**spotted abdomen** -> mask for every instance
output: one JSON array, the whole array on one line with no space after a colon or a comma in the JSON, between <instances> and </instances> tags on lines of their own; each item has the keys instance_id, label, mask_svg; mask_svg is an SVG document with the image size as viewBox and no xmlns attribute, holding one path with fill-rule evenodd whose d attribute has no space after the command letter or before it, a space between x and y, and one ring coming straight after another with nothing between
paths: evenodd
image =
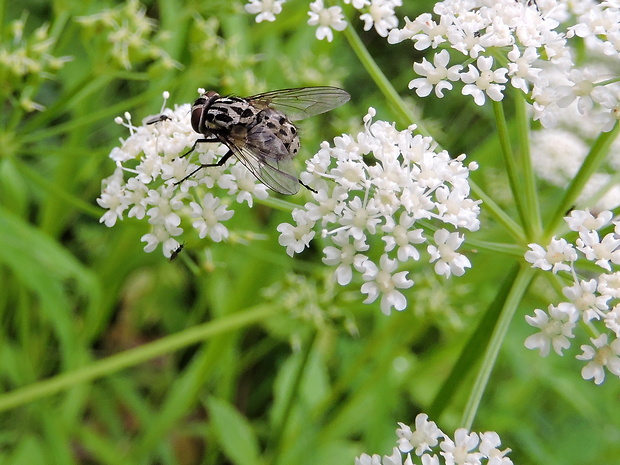
<instances>
[{"instance_id":1,"label":"spotted abdomen","mask_svg":"<svg viewBox=\"0 0 620 465\"><path fill-rule=\"evenodd\" d=\"M295 156L299 152L300 144L298 132L294 124L289 121L283 113L271 108L265 108L258 113L257 118L257 125L259 124L269 129L284 145L287 151L291 156Z\"/></svg>"}]
</instances>

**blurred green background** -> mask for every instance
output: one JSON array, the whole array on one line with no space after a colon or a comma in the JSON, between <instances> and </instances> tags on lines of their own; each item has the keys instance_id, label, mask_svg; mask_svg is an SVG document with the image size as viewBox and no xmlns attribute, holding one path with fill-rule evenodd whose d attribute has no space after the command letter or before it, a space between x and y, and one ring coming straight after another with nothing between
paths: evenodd
<instances>
[{"instance_id":1,"label":"blurred green background","mask_svg":"<svg viewBox=\"0 0 620 465\"><path fill-rule=\"evenodd\" d=\"M135 122L160 110L162 90L171 92L170 106L194 101L198 86L244 96L278 88L337 84L352 93L352 102L328 115L302 122L302 158L311 156L320 143L344 132L357 133L369 105L378 109L378 117L406 127L373 83L340 33L332 43L317 41L307 22L308 2L288 1L276 22L256 24L240 3L226 0L118 2L35 1L1 3L0 76L3 109L0 119L0 465L45 464L350 464L361 452L388 454L395 443L397 422L412 423L417 412L426 412L450 435L458 424L477 367L476 360L489 338L482 316L501 289L500 285L521 257L466 249L474 267L462 278L440 279L421 261L411 274L417 284L407 293L411 308L386 318L376 305L363 305L359 287L341 288L330 281L331 270L322 265L320 244L293 260L277 242L277 224L290 220L290 204L262 204L239 209L228 225L232 237L227 243L189 242L175 261L165 259L159 250L147 255L139 238L148 232L147 222L126 218L110 229L98 222L104 211L96 205L103 179L115 170L108 154L128 132L112 120L130 110ZM563 358L542 359L522 345L532 331L522 318L555 298L543 282L535 282L509 331L474 425L477 431L498 431L515 464L620 464L620 386L613 376L600 388L580 378L577 346ZM513 214L488 107L478 108L465 97L417 99L406 87L413 74L411 64L422 57L408 44L390 45L354 18L352 23L375 60L414 113L421 116L444 148L454 155L464 152L482 166L473 177L500 205ZM451 384L446 404L432 403L480 320L480 349L461 365L459 383ZM477 240L511 241L483 212ZM397 13L411 17L432 9L434 1L407 2ZM23 48L32 68L16 74L11 60ZM542 208L552 208L557 188L541 186ZM305 193L285 200L303 205ZM126 45L109 42L112 33ZM45 111L27 111L40 104Z\"/></svg>"}]
</instances>

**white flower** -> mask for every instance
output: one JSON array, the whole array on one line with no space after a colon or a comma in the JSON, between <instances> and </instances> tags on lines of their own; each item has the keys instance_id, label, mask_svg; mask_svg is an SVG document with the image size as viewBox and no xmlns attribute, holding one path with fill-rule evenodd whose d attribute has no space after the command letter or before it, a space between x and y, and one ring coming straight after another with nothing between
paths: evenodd
<instances>
[{"instance_id":1,"label":"white flower","mask_svg":"<svg viewBox=\"0 0 620 465\"><path fill-rule=\"evenodd\" d=\"M456 81L460 79L459 73L462 69L462 65L454 65L447 69L450 57L448 50L443 50L434 55L433 65L424 58L421 63L414 63L413 67L416 73L424 77L411 80L409 83L409 89L416 89L416 92L419 97L427 97L434 88L436 96L442 99L444 90L451 90L453 87L449 81Z\"/></svg>"},{"instance_id":2,"label":"white flower","mask_svg":"<svg viewBox=\"0 0 620 465\"><path fill-rule=\"evenodd\" d=\"M412 245L423 243L425 240L422 229L412 229L415 222L414 218L404 212L400 214L399 223L396 223L392 217L388 217L385 224L382 228L383 233L390 233L382 237L386 244L385 251L389 252L398 246L397 255L399 261L404 262L411 258L414 260L419 260L420 254L418 250Z\"/></svg>"},{"instance_id":3,"label":"white flower","mask_svg":"<svg viewBox=\"0 0 620 465\"><path fill-rule=\"evenodd\" d=\"M587 345L581 345L583 353L575 357L580 360L589 361L582 369L581 373L583 378L586 380L594 378L595 384L600 384L604 381L605 375L605 367L613 374L620 377L620 339L615 339L608 344L608 334L601 334L597 339L591 338L591 341L594 347Z\"/></svg>"},{"instance_id":4,"label":"white flower","mask_svg":"<svg viewBox=\"0 0 620 465\"><path fill-rule=\"evenodd\" d=\"M501 440L498 433L492 431L479 434L481 440L479 448L484 457L488 458L488 465L512 465L513 462L508 458L504 456L512 450L508 448L500 451L498 448L501 444Z\"/></svg>"},{"instance_id":5,"label":"white flower","mask_svg":"<svg viewBox=\"0 0 620 465\"><path fill-rule=\"evenodd\" d=\"M323 251L325 255L322 262L330 266L337 266L334 275L337 281L341 285L345 285L351 282L353 275L353 271L352 267L359 271L363 271L363 263L368 259L365 255L358 253L368 250L369 246L362 241L354 239L344 231L340 231L332 237L332 241L336 247L332 246L325 247ZM349 243L349 239L353 239L353 243Z\"/></svg>"},{"instance_id":6,"label":"white flower","mask_svg":"<svg viewBox=\"0 0 620 465\"><path fill-rule=\"evenodd\" d=\"M542 70L531 65L539 59L539 55L535 47L527 47L522 55L516 44L513 44L513 49L507 55L511 62L508 63L508 74L511 78L511 83L513 87L520 89L525 93L529 93L529 83L535 83L539 82L539 74Z\"/></svg>"},{"instance_id":7,"label":"white flower","mask_svg":"<svg viewBox=\"0 0 620 465\"><path fill-rule=\"evenodd\" d=\"M315 233L313 229L314 221L310 220L303 210L297 209L292 212L293 219L297 222L295 226L285 223L278 225L277 229L281 234L279 237L279 244L285 247L288 255L292 257L296 253L301 253L309 244Z\"/></svg>"},{"instance_id":8,"label":"white flower","mask_svg":"<svg viewBox=\"0 0 620 465\"><path fill-rule=\"evenodd\" d=\"M455 437L454 441L447 437L440 443L441 453L445 460L447 465L480 465L480 459L484 455L479 452L474 452L479 443L479 437L475 432L469 433L465 428L460 428L455 431Z\"/></svg>"},{"instance_id":9,"label":"white flower","mask_svg":"<svg viewBox=\"0 0 620 465\"><path fill-rule=\"evenodd\" d=\"M557 102L561 108L567 108L576 98L578 103L577 107L581 114L585 114L591 110L594 104L591 95L594 89L594 83L597 78L597 74L586 67L584 70L572 69L569 74L569 78L573 84L569 86L559 86L558 91L563 95Z\"/></svg>"},{"instance_id":10,"label":"white flower","mask_svg":"<svg viewBox=\"0 0 620 465\"><path fill-rule=\"evenodd\" d=\"M326 38L330 43L333 39L333 34L332 29L339 31L341 31L345 29L347 25L340 6L334 6L327 8L324 7L323 0L316 0L310 4L310 11L308 13L310 17L308 24L312 26L318 26L316 33L316 38L319 40Z\"/></svg>"},{"instance_id":11,"label":"white flower","mask_svg":"<svg viewBox=\"0 0 620 465\"><path fill-rule=\"evenodd\" d=\"M383 465L403 465L402 457L400 452L398 448L394 447L392 451L392 455L390 456L387 455L383 456L383 462L382 460Z\"/></svg>"},{"instance_id":12,"label":"white flower","mask_svg":"<svg viewBox=\"0 0 620 465\"><path fill-rule=\"evenodd\" d=\"M532 264L532 268L540 268L543 270L548 270L552 269L554 274L560 271L569 271L573 268L563 262L567 261L571 263L577 260L577 255L573 246L564 239L556 239L554 236L546 250L537 244L528 244L531 250L525 252L525 260Z\"/></svg>"},{"instance_id":13,"label":"white flower","mask_svg":"<svg viewBox=\"0 0 620 465\"><path fill-rule=\"evenodd\" d=\"M112 227L116 223L117 219L123 220L123 212L128 208L129 202L125 195L125 191L123 183L123 175L122 170L117 168L113 175L103 181L103 185L101 197L97 199L97 203L103 208L109 209L101 218L100 222L104 223L107 227Z\"/></svg>"},{"instance_id":14,"label":"white flower","mask_svg":"<svg viewBox=\"0 0 620 465\"><path fill-rule=\"evenodd\" d=\"M574 338L573 331L579 318L579 314L573 305L562 303L557 306L549 305L547 313L539 309L535 309L535 317L527 315L524 319L532 326L540 329L540 332L529 336L525 341L525 347L532 350L537 348L543 358L549 354L551 346L558 355L562 355L562 350L566 349L571 346L568 338Z\"/></svg>"},{"instance_id":15,"label":"white flower","mask_svg":"<svg viewBox=\"0 0 620 465\"><path fill-rule=\"evenodd\" d=\"M360 10L366 6L370 5L371 1L369 0L344 0L345 4L352 4L355 9Z\"/></svg>"},{"instance_id":16,"label":"white flower","mask_svg":"<svg viewBox=\"0 0 620 465\"><path fill-rule=\"evenodd\" d=\"M467 257L456 252L465 238L457 233L450 233L445 229L439 229L434 234L434 239L437 246L429 245L427 249L431 256L430 263L437 262L435 265L435 273L448 277L452 274L458 276L462 276L467 268L471 267L471 263Z\"/></svg>"},{"instance_id":17,"label":"white flower","mask_svg":"<svg viewBox=\"0 0 620 465\"><path fill-rule=\"evenodd\" d=\"M398 261L389 259L387 255L382 255L380 259L380 268L375 265L372 261L366 260L362 265L365 271L363 277L367 282L362 285L361 292L368 296L363 303L373 303L381 294L381 309L384 314L389 315L393 306L397 311L405 310L407 303L406 297L396 289L406 289L412 287L414 282L406 278L408 271L395 272L398 266Z\"/></svg>"},{"instance_id":18,"label":"white flower","mask_svg":"<svg viewBox=\"0 0 620 465\"><path fill-rule=\"evenodd\" d=\"M607 313L604 319L605 326L616 334L616 338L620 338L620 304L614 307L611 311Z\"/></svg>"},{"instance_id":19,"label":"white flower","mask_svg":"<svg viewBox=\"0 0 620 465\"><path fill-rule=\"evenodd\" d=\"M579 232L579 237L576 242L578 250L582 252L588 260L593 261L599 266L611 272L610 261L615 264L620 264L620 239L613 233L608 234L600 241L597 231L582 231Z\"/></svg>"},{"instance_id":20,"label":"white flower","mask_svg":"<svg viewBox=\"0 0 620 465\"><path fill-rule=\"evenodd\" d=\"M425 451L430 451L436 446L441 438L445 437L444 433L437 427L436 423L432 421L428 421L428 415L421 413L415 417L415 428L413 432L408 425L399 422L399 427L396 432L399 438L398 443L399 449L403 452L409 452L414 449L417 456L421 456Z\"/></svg>"},{"instance_id":21,"label":"white flower","mask_svg":"<svg viewBox=\"0 0 620 465\"><path fill-rule=\"evenodd\" d=\"M462 186L456 182L451 191L446 185L440 187L435 190L436 204L438 213L444 222L454 225L455 227L464 228L473 231L478 230L480 224L478 217L480 211L479 202L468 198L469 189L467 184L467 189L462 189Z\"/></svg>"},{"instance_id":22,"label":"white flower","mask_svg":"<svg viewBox=\"0 0 620 465\"><path fill-rule=\"evenodd\" d=\"M256 14L256 22L259 23L263 21L275 21L276 17L275 15L279 14L282 10L282 5L286 0L250 0L250 3L246 4L244 7L247 12L251 14Z\"/></svg>"},{"instance_id":23,"label":"white flower","mask_svg":"<svg viewBox=\"0 0 620 465\"><path fill-rule=\"evenodd\" d=\"M215 242L219 242L228 237L228 230L221 222L229 219L234 215L233 211L227 210L226 206L221 204L220 199L215 197L209 192L203 197L201 205L196 202L191 202L190 205L193 211L191 216L197 218L193 223L193 227L198 230L200 239L208 236Z\"/></svg>"},{"instance_id":24,"label":"white flower","mask_svg":"<svg viewBox=\"0 0 620 465\"><path fill-rule=\"evenodd\" d=\"M597 291L602 295L608 296L610 298L620 298L620 271L609 274L603 274L599 276L598 281Z\"/></svg>"},{"instance_id":25,"label":"white flower","mask_svg":"<svg viewBox=\"0 0 620 465\"><path fill-rule=\"evenodd\" d=\"M253 207L253 198L266 199L269 195L267 186L261 183L257 183L256 179L246 167L240 163L235 163L230 169L230 176L221 176L218 180L218 186L226 190L229 195L236 195L236 201L239 203L247 202L248 206Z\"/></svg>"},{"instance_id":26,"label":"white flower","mask_svg":"<svg viewBox=\"0 0 620 465\"><path fill-rule=\"evenodd\" d=\"M421 457L422 463L422 465L440 465L439 457L436 455L423 454ZM412 461L411 460L408 465L412 465ZM410 458L410 456L407 457Z\"/></svg>"},{"instance_id":27,"label":"white flower","mask_svg":"<svg viewBox=\"0 0 620 465\"><path fill-rule=\"evenodd\" d=\"M587 231L593 231L598 230L608 225L614 214L610 211L602 211L595 217L591 214L589 209L585 210L572 210L569 215L570 216L564 218L571 230L579 232L584 229Z\"/></svg>"},{"instance_id":28,"label":"white flower","mask_svg":"<svg viewBox=\"0 0 620 465\"><path fill-rule=\"evenodd\" d=\"M162 224L170 231L177 230L181 222L181 218L177 212L183 205L182 200L183 194L177 194L172 184L161 187L157 190L149 190L145 201L147 205L153 206L145 212L149 218L148 222L151 224Z\"/></svg>"},{"instance_id":29,"label":"white flower","mask_svg":"<svg viewBox=\"0 0 620 465\"><path fill-rule=\"evenodd\" d=\"M147 243L144 248L145 252L153 252L159 243L164 243L164 256L170 257L172 251L178 246L178 242L170 236L170 232L162 225L155 225L152 229L151 233L149 233L141 237L141 241Z\"/></svg>"},{"instance_id":30,"label":"white flower","mask_svg":"<svg viewBox=\"0 0 620 465\"><path fill-rule=\"evenodd\" d=\"M607 302L611 296L605 295L596 295L598 282L594 279L587 281L583 280L575 282L573 286L568 286L563 288L564 295L571 301L582 316L585 322L589 322L593 318L599 319L606 314L604 311L608 309Z\"/></svg>"},{"instance_id":31,"label":"white flower","mask_svg":"<svg viewBox=\"0 0 620 465\"><path fill-rule=\"evenodd\" d=\"M471 95L474 99L475 103L480 106L485 103L485 94L495 101L501 101L503 98L502 90L506 87L500 84L508 81L505 76L508 71L506 68L500 68L496 70L492 70L493 58L489 57L479 56L476 62L476 67L470 64L467 72L461 73L460 78L466 84L462 90L463 95Z\"/></svg>"},{"instance_id":32,"label":"white flower","mask_svg":"<svg viewBox=\"0 0 620 465\"><path fill-rule=\"evenodd\" d=\"M360 197L356 197L351 201L346 203L342 209L342 215L340 221L343 228L348 230L350 235L357 240L364 240L366 236L366 231L374 234L376 230L376 226L381 222L380 215L380 211L375 201L370 201L365 205Z\"/></svg>"},{"instance_id":33,"label":"white flower","mask_svg":"<svg viewBox=\"0 0 620 465\"><path fill-rule=\"evenodd\" d=\"M364 30L367 31L371 29L374 25L376 32L382 37L387 37L390 29L395 28L398 24L398 19L395 14L394 9L397 6L402 6L402 0L372 0L371 4L368 9L368 13L365 13L360 16L360 20L364 21Z\"/></svg>"}]
</instances>

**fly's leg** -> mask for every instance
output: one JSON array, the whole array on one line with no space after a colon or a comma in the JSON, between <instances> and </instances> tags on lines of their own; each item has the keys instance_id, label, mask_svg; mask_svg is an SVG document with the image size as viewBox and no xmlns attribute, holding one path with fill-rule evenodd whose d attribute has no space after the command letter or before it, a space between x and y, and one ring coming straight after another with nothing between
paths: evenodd
<instances>
[{"instance_id":1,"label":"fly's leg","mask_svg":"<svg viewBox=\"0 0 620 465\"><path fill-rule=\"evenodd\" d=\"M298 182L304 187L314 193L318 193L317 191L304 183L299 179L298 178Z\"/></svg>"},{"instance_id":2,"label":"fly's leg","mask_svg":"<svg viewBox=\"0 0 620 465\"><path fill-rule=\"evenodd\" d=\"M214 137L213 138L209 138L197 139L194 143L190 150L179 157L182 158L186 156L195 150L197 145L200 143L206 143L221 142L218 138Z\"/></svg>"},{"instance_id":3,"label":"fly's leg","mask_svg":"<svg viewBox=\"0 0 620 465\"><path fill-rule=\"evenodd\" d=\"M218 167L224 165L226 162L233 154L232 150L228 150L217 163L206 164L202 164L196 169L187 175L179 181L174 183L175 187L184 181L191 177L200 170L204 168L213 167ZM198 139L190 151L181 156L183 157L190 153L194 150L197 143L206 142L214 142L219 140L215 139L217 140Z\"/></svg>"}]
</instances>

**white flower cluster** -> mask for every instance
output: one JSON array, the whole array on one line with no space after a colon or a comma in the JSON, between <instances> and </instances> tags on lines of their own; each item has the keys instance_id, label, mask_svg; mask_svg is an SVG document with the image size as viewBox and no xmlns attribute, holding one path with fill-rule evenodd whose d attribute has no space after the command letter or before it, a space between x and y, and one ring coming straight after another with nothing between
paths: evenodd
<instances>
[{"instance_id":1,"label":"white flower cluster","mask_svg":"<svg viewBox=\"0 0 620 465\"><path fill-rule=\"evenodd\" d=\"M398 19L395 14L395 8L402 5L402 0L343 0L347 4L351 4L360 14L360 20L364 22L364 30L368 31L374 27L377 33L383 37L387 37L390 29L395 28L398 24ZM315 0L308 6L310 7L308 25L317 27L315 35L318 40L326 39L331 42L333 38L333 30L342 31L347 25L341 6L325 6L324 0ZM256 15L256 22L269 21L275 21L277 14L281 13L283 3L287 0L249 0L249 3L245 5L245 9L248 13Z\"/></svg>"},{"instance_id":2,"label":"white flower cluster","mask_svg":"<svg viewBox=\"0 0 620 465\"><path fill-rule=\"evenodd\" d=\"M404 27L391 29L388 36L390 44L412 39L417 50L440 49L429 62L424 58L421 63L413 63L414 70L420 77L412 80L409 85L421 97L426 97L433 91L440 98L459 81L463 83L462 93L473 97L476 104L483 105L488 97L496 102L502 100L506 82L526 93L532 101L535 116L545 127L554 125L556 112L550 111L556 108L565 108L574 102L585 119L593 118L604 131L610 130L620 116L620 86L616 83L617 69L608 75L602 75L596 67L597 59L585 66L576 65L571 43L584 41L592 49L585 52L586 56L595 50L616 59L620 56L620 7L618 2L586 0L567 2L556 0L523 1L507 0L447 0L436 3L434 9L437 19L427 12L412 20L407 19ZM499 61L497 54L500 50L506 51ZM466 70L459 62L468 62ZM451 60L458 62L450 67Z\"/></svg>"},{"instance_id":3,"label":"white flower cluster","mask_svg":"<svg viewBox=\"0 0 620 465\"><path fill-rule=\"evenodd\" d=\"M620 220L612 221L612 212L604 211L595 217L589 211L574 210L565 220L571 230L579 233L574 244L562 239L553 238L550 244L545 248L537 244L529 244L530 249L525 255L525 259L534 267L555 273L562 271L569 272L573 281L572 285L564 287L563 292L568 301L549 306L547 312L535 308L535 316L526 316L527 323L541 331L525 339L525 346L530 349L538 349L541 356L547 356L552 348L560 357L571 345L570 339L575 337L574 331L579 320L583 321L589 332L591 345L586 344L581 346L583 353L576 358L587 362L581 373L584 379L594 379L595 384L601 384L605 378L605 368L616 377L620 375ZM580 257L603 269L603 273L588 280L578 278L574 265ZM608 231L601 239L599 233L602 229Z\"/></svg>"},{"instance_id":4,"label":"white flower cluster","mask_svg":"<svg viewBox=\"0 0 620 465\"><path fill-rule=\"evenodd\" d=\"M399 289L408 289L415 283L407 278L408 271L399 271L400 266L421 259L420 249L426 248L436 273L448 277L452 274L460 276L471 266L469 259L457 251L465 238L454 229L474 231L479 228L479 202L469 198L470 188L468 182L469 170L476 168L475 164L463 166L464 154L453 160L446 151L434 152L432 138L412 134L414 127L401 131L385 121L371 121L376 112L371 108L364 118L365 129L354 137L347 135L335 138L333 147L324 141L319 151L307 164L301 180L316 189L312 201L292 212L293 224L283 223L277 227L281 234L279 241L291 256L306 249L315 235L315 226L319 225L328 244L323 250L325 264L336 267L334 274L339 285L348 285L357 271L365 281L360 291L367 295L365 302L370 303L381 297L381 310L388 315L392 307L403 311L408 301ZM422 228L422 223L436 230L429 238ZM379 237L383 243L371 240Z\"/></svg>"},{"instance_id":5,"label":"white flower cluster","mask_svg":"<svg viewBox=\"0 0 620 465\"><path fill-rule=\"evenodd\" d=\"M386 456L363 454L355 459L355 465L412 465L416 463L424 465L454 465L458 464L469 465L510 465L514 462L506 456L511 449L500 450L501 440L498 434L492 431L483 433L469 432L465 428L456 429L453 440L440 430L433 421L428 421L427 414L418 414L415 420L415 426L413 430L407 425L400 423L396 432L398 437L398 446L393 448L392 455ZM415 457L411 457L411 451L415 452ZM406 455L403 462L403 453Z\"/></svg>"},{"instance_id":6,"label":"white flower cluster","mask_svg":"<svg viewBox=\"0 0 620 465\"><path fill-rule=\"evenodd\" d=\"M555 127L538 129L531 132L530 141L531 160L536 173L544 180L554 185L565 188L577 174L596 139L600 135L601 125L594 119L585 118L579 112L577 101L565 108L551 107L546 108L546 115L555 122ZM620 184L618 184L616 174L620 168L620 139L616 138L608 151L608 155L595 174L588 180L576 202L580 205L589 205L595 211L610 210L620 207ZM610 67L601 67L601 75L611 71Z\"/></svg>"},{"instance_id":7,"label":"white flower cluster","mask_svg":"<svg viewBox=\"0 0 620 465\"><path fill-rule=\"evenodd\" d=\"M111 151L110 158L116 162L117 168L113 175L103 180L101 197L97 201L100 206L108 210L102 217L100 221L111 227L125 215L139 219L147 217L152 231L142 237L145 252L153 252L161 242L164 256L171 257L181 246L180 238L187 223L195 230L200 240L207 237L218 243L230 235L223 222L231 218L235 211L227 209L234 200L238 203L246 202L252 207L254 197L263 199L268 197L267 187L258 182L245 167L230 160L225 166L202 169L188 179L182 180L202 164L214 163L228 150L223 144L199 143L193 156L180 156L191 148L200 136L192 128L190 120L191 105L185 104L174 109L164 108L165 100L160 114L155 117L146 118L141 126L133 126L129 113L125 113L125 120L117 118L117 123L126 125L131 135Z\"/></svg>"}]
</instances>

